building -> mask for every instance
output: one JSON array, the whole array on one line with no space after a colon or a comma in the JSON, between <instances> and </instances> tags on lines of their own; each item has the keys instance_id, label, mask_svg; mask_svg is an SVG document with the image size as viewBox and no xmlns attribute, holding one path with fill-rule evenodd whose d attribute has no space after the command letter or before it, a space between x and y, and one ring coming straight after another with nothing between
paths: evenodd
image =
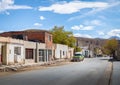
<instances>
[{"instance_id":1,"label":"building","mask_svg":"<svg viewBox=\"0 0 120 85\"><path fill-rule=\"evenodd\" d=\"M14 64L24 64L25 63L24 48L24 42L22 40L18 40L10 38L0 37L0 63L3 64L7 65Z\"/></svg>"},{"instance_id":2,"label":"building","mask_svg":"<svg viewBox=\"0 0 120 85\"><path fill-rule=\"evenodd\" d=\"M0 64L10 65L13 64L22 64L31 63L48 62L57 59L71 58L73 55L74 49L67 46L68 45L54 44L52 42L52 37L51 33L50 33L46 31L42 31L38 30L39 31L28 30L30 31L26 30L28 31L18 31L1 33L0 36L4 36L5 37L0 37Z\"/></svg>"},{"instance_id":3,"label":"building","mask_svg":"<svg viewBox=\"0 0 120 85\"><path fill-rule=\"evenodd\" d=\"M93 39L94 38L88 38L76 37L77 42L76 43L77 47L80 47L81 48L83 53L85 56L86 57L93 57L97 56L102 55L102 50L101 52L102 49L101 48L104 44L106 40L107 39L101 39L97 38Z\"/></svg>"},{"instance_id":4,"label":"building","mask_svg":"<svg viewBox=\"0 0 120 85\"><path fill-rule=\"evenodd\" d=\"M33 63L46 62L50 61L50 59L52 56L52 52L47 49L46 48L46 44L44 43L35 42L27 41L16 39L15 39L8 37L0 37L0 64L9 65L14 64L18 64ZM49 52L49 56L48 54Z\"/></svg>"},{"instance_id":5,"label":"building","mask_svg":"<svg viewBox=\"0 0 120 85\"><path fill-rule=\"evenodd\" d=\"M70 59L74 56L74 48L70 47L68 47L68 54L67 58Z\"/></svg>"},{"instance_id":6,"label":"building","mask_svg":"<svg viewBox=\"0 0 120 85\"><path fill-rule=\"evenodd\" d=\"M120 40L118 40L118 47L116 51L116 59L119 60L120 60Z\"/></svg>"},{"instance_id":7,"label":"building","mask_svg":"<svg viewBox=\"0 0 120 85\"><path fill-rule=\"evenodd\" d=\"M39 61L37 57L35 60L36 62L41 61L46 61L46 62L50 60L53 55L52 54L52 47L53 43L52 39L52 35L49 31L41 30L37 30L33 29L33 30L17 31L5 32L0 34L0 36L7 37L9 37L17 39L25 40L26 42L28 44L25 44L25 49L26 57L25 57L28 61L29 63L29 60L32 61L30 60L36 58L34 57L35 55L35 51L36 49L40 51L37 53L38 58L39 57L39 59ZM47 58L42 58L43 56ZM27 42L28 41L33 41L31 42ZM37 43L32 43L32 42L36 42ZM38 53L40 55L38 56ZM45 44L40 44L43 43ZM42 50L41 48L42 46ZM40 58L39 56L41 56Z\"/></svg>"},{"instance_id":8,"label":"building","mask_svg":"<svg viewBox=\"0 0 120 85\"><path fill-rule=\"evenodd\" d=\"M66 45L58 44L54 44L53 47L53 54L55 55L53 55L55 59L71 59L69 58L73 57L73 55L74 49L69 47Z\"/></svg>"}]
</instances>

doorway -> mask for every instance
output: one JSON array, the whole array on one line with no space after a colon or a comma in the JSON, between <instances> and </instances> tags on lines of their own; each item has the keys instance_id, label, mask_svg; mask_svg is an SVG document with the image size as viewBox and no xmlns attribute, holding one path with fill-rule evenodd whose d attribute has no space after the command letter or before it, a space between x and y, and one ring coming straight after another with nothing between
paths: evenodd
<instances>
[{"instance_id":1,"label":"doorway","mask_svg":"<svg viewBox=\"0 0 120 85\"><path fill-rule=\"evenodd\" d=\"M2 47L1 45L0 52L0 64L2 64Z\"/></svg>"},{"instance_id":2,"label":"doorway","mask_svg":"<svg viewBox=\"0 0 120 85\"><path fill-rule=\"evenodd\" d=\"M6 46L4 45L2 45L0 49L1 50L0 53L1 51L0 56L0 62L1 64L6 63Z\"/></svg>"}]
</instances>

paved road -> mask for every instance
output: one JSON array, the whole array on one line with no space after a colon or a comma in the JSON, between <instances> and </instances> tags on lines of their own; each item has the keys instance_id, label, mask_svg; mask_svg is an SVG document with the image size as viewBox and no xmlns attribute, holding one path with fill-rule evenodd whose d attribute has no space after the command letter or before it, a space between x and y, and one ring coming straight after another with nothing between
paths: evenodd
<instances>
[{"instance_id":1,"label":"paved road","mask_svg":"<svg viewBox=\"0 0 120 85\"><path fill-rule=\"evenodd\" d=\"M111 80L112 78L111 85L120 85L120 61L113 61L113 70L112 77Z\"/></svg>"},{"instance_id":2,"label":"paved road","mask_svg":"<svg viewBox=\"0 0 120 85\"><path fill-rule=\"evenodd\" d=\"M33 70L35 71L24 72L16 74L3 77L0 77L0 85L108 85L108 81L105 76L106 70L109 67L110 63L108 62L108 58L88 58L81 62L77 62L67 65L60 66L56 67L51 67L47 69L41 70ZM107 81L104 81L105 80Z\"/></svg>"}]
</instances>

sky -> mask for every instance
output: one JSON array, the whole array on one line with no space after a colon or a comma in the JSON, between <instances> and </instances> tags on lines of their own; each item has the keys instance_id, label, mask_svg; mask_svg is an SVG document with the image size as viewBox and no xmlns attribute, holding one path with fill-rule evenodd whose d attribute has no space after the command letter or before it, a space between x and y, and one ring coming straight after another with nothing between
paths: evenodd
<instances>
[{"instance_id":1,"label":"sky","mask_svg":"<svg viewBox=\"0 0 120 85\"><path fill-rule=\"evenodd\" d=\"M120 0L0 0L0 32L15 31L19 31L29 29L34 29L51 30L54 26L58 26L59 27L64 26L65 31L69 31L73 32L74 36L78 37L97 38L108 38L112 36L116 36L120 37Z\"/></svg>"}]
</instances>

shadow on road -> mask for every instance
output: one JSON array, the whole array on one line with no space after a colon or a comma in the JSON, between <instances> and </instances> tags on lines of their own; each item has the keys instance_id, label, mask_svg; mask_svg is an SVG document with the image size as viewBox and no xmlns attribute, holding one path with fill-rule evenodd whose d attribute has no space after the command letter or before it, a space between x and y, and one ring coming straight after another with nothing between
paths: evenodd
<instances>
[{"instance_id":1,"label":"shadow on road","mask_svg":"<svg viewBox=\"0 0 120 85\"><path fill-rule=\"evenodd\" d=\"M99 59L102 60L108 60L108 62L120 62L120 60L119 60L112 58L106 58L104 59Z\"/></svg>"},{"instance_id":2,"label":"shadow on road","mask_svg":"<svg viewBox=\"0 0 120 85\"><path fill-rule=\"evenodd\" d=\"M110 62L120 62L120 60L114 59L109 59Z\"/></svg>"},{"instance_id":3,"label":"shadow on road","mask_svg":"<svg viewBox=\"0 0 120 85\"><path fill-rule=\"evenodd\" d=\"M108 60L109 62L109 59L99 59L102 60Z\"/></svg>"}]
</instances>

